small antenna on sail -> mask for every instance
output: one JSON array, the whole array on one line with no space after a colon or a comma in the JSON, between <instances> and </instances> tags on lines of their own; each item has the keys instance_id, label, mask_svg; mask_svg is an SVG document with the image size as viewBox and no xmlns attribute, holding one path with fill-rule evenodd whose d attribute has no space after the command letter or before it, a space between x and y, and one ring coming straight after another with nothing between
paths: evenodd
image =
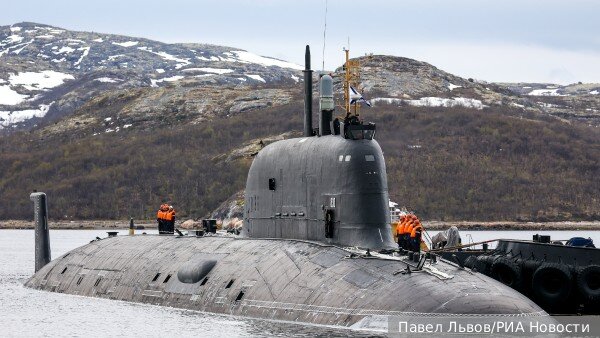
<instances>
[{"instance_id":1,"label":"small antenna on sail","mask_svg":"<svg viewBox=\"0 0 600 338\"><path fill-rule=\"evenodd\" d=\"M324 72L325 58L326 40L327 20L327 6L328 2L329 1L325 0L325 12L324 23L323 42L322 61L322 72Z\"/></svg>"}]
</instances>

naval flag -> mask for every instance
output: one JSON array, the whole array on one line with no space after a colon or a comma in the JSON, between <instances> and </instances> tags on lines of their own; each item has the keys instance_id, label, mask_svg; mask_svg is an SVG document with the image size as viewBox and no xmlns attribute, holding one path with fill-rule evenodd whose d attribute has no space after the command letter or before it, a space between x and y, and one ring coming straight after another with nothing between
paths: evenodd
<instances>
[{"instance_id":1,"label":"naval flag","mask_svg":"<svg viewBox=\"0 0 600 338\"><path fill-rule=\"evenodd\" d=\"M358 102L363 103L364 103L368 106L371 107L371 106L370 102L364 99L363 97L354 87L350 86L350 104L354 104Z\"/></svg>"}]
</instances>

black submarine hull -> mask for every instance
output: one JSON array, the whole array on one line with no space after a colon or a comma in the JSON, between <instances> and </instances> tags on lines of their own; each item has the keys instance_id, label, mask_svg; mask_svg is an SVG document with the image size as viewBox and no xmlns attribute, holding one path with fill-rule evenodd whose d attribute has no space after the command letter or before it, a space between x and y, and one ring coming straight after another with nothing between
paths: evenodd
<instances>
[{"instance_id":1,"label":"black submarine hull","mask_svg":"<svg viewBox=\"0 0 600 338\"><path fill-rule=\"evenodd\" d=\"M310 241L273 239L251 239L224 237L184 237L149 235L115 237L94 241L54 260L39 270L25 285L30 288L70 294L160 305L215 313L285 321L353 327L376 316L422 316L426 314L502 314L524 316L546 316L547 314L531 301L512 289L486 276L463 269L444 261L426 265L423 270L409 274L397 273L405 268L407 263L400 258L352 257L347 249Z\"/></svg>"}]
</instances>

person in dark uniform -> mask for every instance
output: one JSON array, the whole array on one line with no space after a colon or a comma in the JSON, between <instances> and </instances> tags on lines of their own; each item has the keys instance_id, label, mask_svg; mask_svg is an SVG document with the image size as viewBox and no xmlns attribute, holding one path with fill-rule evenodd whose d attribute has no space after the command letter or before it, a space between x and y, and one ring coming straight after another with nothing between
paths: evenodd
<instances>
[{"instance_id":1,"label":"person in dark uniform","mask_svg":"<svg viewBox=\"0 0 600 338\"><path fill-rule=\"evenodd\" d=\"M421 239L421 235L423 230L421 223L417 220L411 232L410 237L411 246L412 251L416 252L420 252Z\"/></svg>"},{"instance_id":2,"label":"person in dark uniform","mask_svg":"<svg viewBox=\"0 0 600 338\"><path fill-rule=\"evenodd\" d=\"M175 219L175 211L173 207L174 206L169 206L167 211L166 214L166 229L167 233L172 234L174 233Z\"/></svg>"},{"instance_id":3,"label":"person in dark uniform","mask_svg":"<svg viewBox=\"0 0 600 338\"><path fill-rule=\"evenodd\" d=\"M167 219L169 208L170 207L166 204L162 204L160 208L157 213L157 217L158 227L159 234L166 234L168 233L167 228L168 226Z\"/></svg>"}]
</instances>

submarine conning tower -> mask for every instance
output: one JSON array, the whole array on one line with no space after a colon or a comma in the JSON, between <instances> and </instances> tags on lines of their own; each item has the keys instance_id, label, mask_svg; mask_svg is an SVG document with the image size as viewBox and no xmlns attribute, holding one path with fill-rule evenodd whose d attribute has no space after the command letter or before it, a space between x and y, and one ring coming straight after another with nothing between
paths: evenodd
<instances>
[{"instance_id":1,"label":"submarine conning tower","mask_svg":"<svg viewBox=\"0 0 600 338\"><path fill-rule=\"evenodd\" d=\"M332 77L324 74L320 79L320 107L318 132L306 129L312 125L312 81L310 66L310 50L306 47L304 137L278 141L267 146L256 155L249 171L246 185L243 236L254 238L276 238L309 240L338 245L372 249L395 248L389 221L387 177L383 153L375 137L375 124L363 124L356 115L346 114L346 118L332 120L334 108Z\"/></svg>"}]
</instances>

